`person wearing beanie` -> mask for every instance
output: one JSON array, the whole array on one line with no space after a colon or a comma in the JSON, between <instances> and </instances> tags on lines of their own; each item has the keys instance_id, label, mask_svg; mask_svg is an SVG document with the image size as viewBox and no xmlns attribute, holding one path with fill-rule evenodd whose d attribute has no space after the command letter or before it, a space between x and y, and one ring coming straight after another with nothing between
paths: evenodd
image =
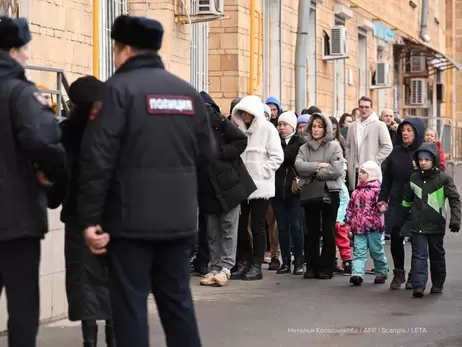
<instances>
[{"instance_id":1,"label":"person wearing beanie","mask_svg":"<svg viewBox=\"0 0 462 347\"><path fill-rule=\"evenodd\" d=\"M401 208L404 190L408 183L411 176L415 171L414 162L415 153L423 142L425 129L425 124L423 120L417 117L413 117L407 119L398 126L397 133L397 144L393 149L391 153L385 161L385 168L383 171L383 180L379 197L379 205L387 207L385 217L385 221L386 233L390 235L390 248L394 266L393 271L393 278L390 284L390 289L395 290L399 290L403 284L406 289L412 289L412 279L411 281L412 267L409 272L406 281L405 260L405 254L404 241L406 236L410 236L410 232L402 228L402 225L396 224L395 221L396 215Z\"/></svg>"},{"instance_id":2,"label":"person wearing beanie","mask_svg":"<svg viewBox=\"0 0 462 347\"><path fill-rule=\"evenodd\" d=\"M304 144L303 138L296 133L297 123L297 117L293 111L286 111L279 116L278 125L278 129L284 154L284 160L280 168L276 171L275 188L275 197L272 202L272 204L276 217L278 228L278 237L282 258L282 264L277 271L278 274L285 274L291 272L291 253L289 240L292 240L294 259L294 264L293 275L303 275L303 227L302 210L300 207L300 201L298 193L292 191L292 184L297 177L294 166L295 160L300 147Z\"/></svg>"},{"instance_id":3,"label":"person wearing beanie","mask_svg":"<svg viewBox=\"0 0 462 347\"><path fill-rule=\"evenodd\" d=\"M86 243L94 255L108 253L111 297L118 347L138 346L145 347L149 346L149 329L146 315L148 295L152 292L156 298L168 345L199 347L201 343L190 288L190 263L191 239L197 234L198 218L198 168L207 165L217 154L207 109L202 98L190 84L166 71L159 53L165 31L160 22L151 18L123 15L116 18L111 29L111 37L114 41L114 57L116 72L105 84L103 91L93 105L82 141L80 157L80 181L78 212Z\"/></svg>"},{"instance_id":4,"label":"person wearing beanie","mask_svg":"<svg viewBox=\"0 0 462 347\"><path fill-rule=\"evenodd\" d=\"M401 209L397 215L398 219L396 223L411 231L412 239L412 279L413 297L420 298L424 296L428 278L428 259L430 259L430 268L432 285L430 293L435 294L442 294L446 276L446 267L444 243L444 237L447 223L449 226L449 230L453 233L459 233L461 221L461 205L460 196L452 178L441 170L438 146L432 142L424 142L414 154L414 159L418 168L410 177L410 182L406 185ZM446 201L448 201L450 214L446 211Z\"/></svg>"},{"instance_id":5,"label":"person wearing beanie","mask_svg":"<svg viewBox=\"0 0 462 347\"><path fill-rule=\"evenodd\" d=\"M0 16L0 118L1 159L0 164L1 179L0 200L0 210L2 214L0 221L0 294L5 288L7 301L8 319L8 334L10 346L35 346L39 323L40 294L39 289L41 242L48 231L46 189L65 173L65 152L60 143L61 134L58 123L48 102L40 93L34 84L27 79L25 69L28 59L28 45L31 39L28 22L23 18L16 19Z\"/></svg>"},{"instance_id":6,"label":"person wearing beanie","mask_svg":"<svg viewBox=\"0 0 462 347\"><path fill-rule=\"evenodd\" d=\"M364 275L366 270L367 254L370 253L374 263L374 270L375 276L374 283L379 284L385 283L387 279L388 269L387 261L382 240L382 235L384 231L384 217L378 206L378 197L380 192L381 178L381 169L377 163L373 161L366 161L360 168L358 177L359 183L357 187L353 192L349 203L347 209L345 220L348 229L354 236L354 255L352 265L352 275L349 282L358 287L362 284Z\"/></svg>"},{"instance_id":7,"label":"person wearing beanie","mask_svg":"<svg viewBox=\"0 0 462 347\"><path fill-rule=\"evenodd\" d=\"M307 125L310 119L311 115L305 113L305 114L302 113L297 119L297 128L296 130L298 134L303 136Z\"/></svg>"},{"instance_id":8,"label":"person wearing beanie","mask_svg":"<svg viewBox=\"0 0 462 347\"><path fill-rule=\"evenodd\" d=\"M260 98L254 95L244 97L234 108L232 117L238 126L248 137L248 144L241 157L257 188L241 205L241 211L238 235L237 265L232 272L231 279L258 280L263 279L262 267L266 246L265 220L270 200L275 194L275 173L282 163L284 158L280 140L276 128L264 118L263 104ZM249 217L251 217L251 231L253 243L253 248L250 242L248 229Z\"/></svg>"}]
</instances>

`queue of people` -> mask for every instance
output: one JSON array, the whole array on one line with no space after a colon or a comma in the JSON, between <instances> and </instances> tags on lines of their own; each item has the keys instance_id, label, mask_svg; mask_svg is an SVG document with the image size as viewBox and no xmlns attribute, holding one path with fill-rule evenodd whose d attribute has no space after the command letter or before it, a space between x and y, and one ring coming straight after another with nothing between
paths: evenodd
<instances>
[{"instance_id":1,"label":"queue of people","mask_svg":"<svg viewBox=\"0 0 462 347\"><path fill-rule=\"evenodd\" d=\"M413 209L421 209L423 205L429 205L440 214L431 218L447 218L443 201L449 200L450 212L450 230L457 233L460 223L460 201L452 180L444 173L445 163L435 129L425 129L424 121L416 116L403 121L395 119L391 110L384 109L380 118L372 111L373 104L370 98L361 96L357 108L350 114L344 114L339 121L322 113L315 105L298 115L292 111L282 111L279 100L271 96L264 104L257 96L245 96L232 106L229 118L247 137L247 143L241 154L243 170L248 172L257 189L234 203L241 210L237 235L236 265L227 275L227 279L259 280L263 278L262 265L265 250L272 253L268 270L276 270L277 274L301 275L305 278L331 279L336 271L349 275L352 285L359 286L363 283L365 273L373 273L376 285L386 283L392 270L390 289L413 289L414 298L422 296L426 280L423 257L430 256L430 261L440 265L431 267L436 272L431 293L441 293L445 276L442 242L432 234L444 235L445 227L421 224L416 212L404 213L415 202ZM413 239L416 232L428 236L429 247L434 247L436 251L424 252L421 244L413 245L412 259L406 280L404 241L405 237ZM268 214L270 206L276 216L281 263L274 267L274 245L265 241L265 233L270 240L272 231ZM203 285L222 286L228 282L211 267L204 273L196 272L205 277L199 282ZM435 187L430 190L414 183L415 177L440 177L446 186ZM384 249L385 234L389 234L391 241L392 268ZM210 247L216 243L215 232L208 228L198 232L207 235ZM366 269L368 251L374 262L374 269ZM208 94L204 93L206 103L216 105ZM425 166L422 157L424 152L432 165ZM341 268L337 265L336 247L342 261ZM249 177L245 172L242 177L247 182ZM269 109L265 120L265 109Z\"/></svg>"}]
</instances>

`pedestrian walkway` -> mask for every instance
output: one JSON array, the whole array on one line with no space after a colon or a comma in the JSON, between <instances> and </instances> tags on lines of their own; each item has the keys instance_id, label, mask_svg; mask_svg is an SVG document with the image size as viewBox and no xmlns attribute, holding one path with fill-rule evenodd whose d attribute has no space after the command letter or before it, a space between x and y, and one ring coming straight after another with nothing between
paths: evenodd
<instances>
[{"instance_id":1,"label":"pedestrian walkway","mask_svg":"<svg viewBox=\"0 0 462 347\"><path fill-rule=\"evenodd\" d=\"M346 276L338 275L332 280L308 280L288 275L277 275L264 269L264 280L255 282L231 281L228 287L221 288L202 287L198 285L199 278L192 278L192 285L201 333L204 347L244 347L313 346L332 347L349 345L363 347L386 347L395 346L418 347L449 347L462 346L462 332L460 328L462 321L462 283L460 258L462 253L462 238L448 233L446 241L448 266L448 280L443 296L427 295L421 300L411 299L412 291L390 291L387 285L372 285L373 276L366 275L363 287L351 287ZM40 328L39 347L81 346L79 324L62 321ZM151 299L151 346L165 346L164 337ZM6 337L1 337L0 347L7 347ZM99 346L104 346L103 328ZM410 252L410 246L406 245L407 257Z\"/></svg>"}]
</instances>

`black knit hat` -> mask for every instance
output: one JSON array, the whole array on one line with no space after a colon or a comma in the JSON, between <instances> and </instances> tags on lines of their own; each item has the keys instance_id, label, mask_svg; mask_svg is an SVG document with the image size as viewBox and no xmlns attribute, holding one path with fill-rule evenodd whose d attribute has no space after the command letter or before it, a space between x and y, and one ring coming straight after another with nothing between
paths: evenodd
<instances>
[{"instance_id":1,"label":"black knit hat","mask_svg":"<svg viewBox=\"0 0 462 347\"><path fill-rule=\"evenodd\" d=\"M74 105L84 105L91 104L98 100L101 91L104 84L99 80L92 76L85 76L78 79L72 83L69 89L69 97L71 101Z\"/></svg>"},{"instance_id":2,"label":"black knit hat","mask_svg":"<svg viewBox=\"0 0 462 347\"><path fill-rule=\"evenodd\" d=\"M28 24L27 20L23 18L13 19L9 17L4 16L0 16L0 49L3 50L8 51L12 48L19 48L24 46L31 41L31 35Z\"/></svg>"},{"instance_id":3,"label":"black knit hat","mask_svg":"<svg viewBox=\"0 0 462 347\"><path fill-rule=\"evenodd\" d=\"M161 48L164 31L161 22L144 17L135 17L126 15L122 15L115 19L111 32L111 38L117 42L123 44L140 49L146 49L158 51Z\"/></svg>"}]
</instances>

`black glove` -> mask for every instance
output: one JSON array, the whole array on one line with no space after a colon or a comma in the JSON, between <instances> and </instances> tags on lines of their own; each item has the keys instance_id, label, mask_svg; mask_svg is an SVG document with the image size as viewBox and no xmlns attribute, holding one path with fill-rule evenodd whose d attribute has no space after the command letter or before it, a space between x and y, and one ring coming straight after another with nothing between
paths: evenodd
<instances>
[{"instance_id":1,"label":"black glove","mask_svg":"<svg viewBox=\"0 0 462 347\"><path fill-rule=\"evenodd\" d=\"M449 227L450 231L454 233L458 233L460 229L460 226L458 225L449 225Z\"/></svg>"}]
</instances>

